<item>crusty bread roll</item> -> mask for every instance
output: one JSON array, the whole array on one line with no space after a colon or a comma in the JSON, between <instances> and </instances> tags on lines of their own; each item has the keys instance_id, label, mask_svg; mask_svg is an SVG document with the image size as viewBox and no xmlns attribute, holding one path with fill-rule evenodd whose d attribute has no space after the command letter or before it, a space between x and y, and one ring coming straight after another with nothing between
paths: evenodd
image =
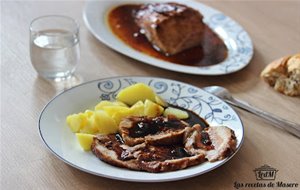
<instances>
[{"instance_id":1,"label":"crusty bread roll","mask_svg":"<svg viewBox=\"0 0 300 190\"><path fill-rule=\"evenodd\" d=\"M269 85L274 87L274 89L286 95L291 96L300 96L300 53L292 56L286 56L277 60L276 60L271 63L262 71L261 76Z\"/></svg>"}]
</instances>

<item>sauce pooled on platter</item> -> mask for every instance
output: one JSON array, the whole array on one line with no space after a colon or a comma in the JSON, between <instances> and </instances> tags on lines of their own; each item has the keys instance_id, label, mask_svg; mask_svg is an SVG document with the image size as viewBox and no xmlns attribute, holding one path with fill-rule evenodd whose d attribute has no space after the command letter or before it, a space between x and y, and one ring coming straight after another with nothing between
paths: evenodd
<instances>
[{"instance_id":1,"label":"sauce pooled on platter","mask_svg":"<svg viewBox=\"0 0 300 190\"><path fill-rule=\"evenodd\" d=\"M155 49L151 43L148 40L144 34L140 33L140 29L135 22L134 13L139 9L141 5L126 4L128 5L122 5L111 10L108 16L108 23L113 33L117 36L124 42L133 48L141 52L156 58L166 61L178 64L190 66L207 66L217 64L225 60L228 52L226 46L220 37L206 25L205 26L202 44L198 46L188 49L176 54L172 55L167 55Z\"/></svg>"}]
</instances>

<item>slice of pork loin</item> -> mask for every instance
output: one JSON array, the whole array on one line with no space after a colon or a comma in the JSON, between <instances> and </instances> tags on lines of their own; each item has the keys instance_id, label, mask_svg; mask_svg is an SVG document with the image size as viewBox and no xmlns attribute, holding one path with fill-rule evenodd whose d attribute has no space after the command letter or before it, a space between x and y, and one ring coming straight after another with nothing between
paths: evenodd
<instances>
[{"instance_id":1,"label":"slice of pork loin","mask_svg":"<svg viewBox=\"0 0 300 190\"><path fill-rule=\"evenodd\" d=\"M179 145L158 146L148 145L147 145L138 156L138 158L140 165L141 170L145 170L146 171L155 173L162 172L173 171L182 169L199 164L205 162L205 155L203 154L199 154L191 156L185 150L183 145Z\"/></svg>"},{"instance_id":2,"label":"slice of pork loin","mask_svg":"<svg viewBox=\"0 0 300 190\"><path fill-rule=\"evenodd\" d=\"M91 147L92 152L101 160L112 165L113 165L134 170L140 170L139 164L137 159L135 158L137 157L132 154L136 151L140 149L145 147L145 144L140 144L134 147L123 146L123 143L121 138L115 138L118 137L114 134L109 134L111 135L97 135L93 140Z\"/></svg>"},{"instance_id":3,"label":"slice of pork loin","mask_svg":"<svg viewBox=\"0 0 300 190\"><path fill-rule=\"evenodd\" d=\"M148 117L127 117L120 122L119 126L119 130L124 141L126 145L132 146L141 143L146 142L147 144L160 145L164 145L175 144L183 141L183 136L187 127L189 126L187 123L174 117L167 117L169 118L161 117L154 117L156 118Z\"/></svg>"},{"instance_id":4,"label":"slice of pork loin","mask_svg":"<svg viewBox=\"0 0 300 190\"><path fill-rule=\"evenodd\" d=\"M147 4L141 7L141 9L137 11L135 17L137 25L141 28L144 33L153 46L158 48L161 51L165 53L170 55L178 53L184 50L201 44L204 28L204 24L202 21L203 16L197 11L187 6L176 3L154 3L150 4Z\"/></svg>"},{"instance_id":5,"label":"slice of pork loin","mask_svg":"<svg viewBox=\"0 0 300 190\"><path fill-rule=\"evenodd\" d=\"M196 124L186 132L184 138L185 148L189 154L193 155L200 154L205 154L206 159L211 162L223 159L233 153L236 149L237 142L236 137L233 130L225 126L213 126L206 128L202 130L200 126Z\"/></svg>"},{"instance_id":6,"label":"slice of pork loin","mask_svg":"<svg viewBox=\"0 0 300 190\"><path fill-rule=\"evenodd\" d=\"M134 170L141 170L151 172L164 172L177 170L186 168L187 167L199 164L205 161L205 157L204 154L199 154L191 156L186 153L182 144L165 146L157 146L149 145L144 143L136 145L131 147L123 143L122 139L117 139L115 133L111 135L99 135L95 137L92 146L92 151L97 157L103 161L115 166L122 167Z\"/></svg>"}]
</instances>

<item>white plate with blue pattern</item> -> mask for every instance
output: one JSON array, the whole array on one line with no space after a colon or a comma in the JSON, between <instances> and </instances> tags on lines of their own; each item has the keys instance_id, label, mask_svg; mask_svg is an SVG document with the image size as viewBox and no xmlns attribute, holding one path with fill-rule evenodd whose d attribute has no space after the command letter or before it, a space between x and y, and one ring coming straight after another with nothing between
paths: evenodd
<instances>
[{"instance_id":1,"label":"white plate with blue pattern","mask_svg":"<svg viewBox=\"0 0 300 190\"><path fill-rule=\"evenodd\" d=\"M143 182L158 182L179 180L203 174L209 171L213 170L227 162L241 147L244 137L244 132L241 120L236 112L227 104L215 96L204 91L197 87L184 83L168 79L147 77L117 77L97 80L85 83L67 90L53 98L45 107L42 111L40 115L38 124L40 135L47 148L61 160L70 165L83 171L96 175L108 178L126 181ZM93 109L96 104L102 100L114 100L118 92L122 89L137 82L141 82L146 84L153 88L155 92L161 96L165 100L171 104L177 105L192 110L206 120L210 125L215 126L223 125L227 126L233 130L237 138L237 149L235 153L228 158L218 161L212 163L206 162L202 164L177 171L161 173L151 173L139 171L134 171L113 166L101 161L90 152L83 151L76 139L75 134L71 132L65 121L69 114L82 112L88 109Z\"/></svg>"},{"instance_id":2,"label":"white plate with blue pattern","mask_svg":"<svg viewBox=\"0 0 300 190\"><path fill-rule=\"evenodd\" d=\"M199 75L222 75L232 73L240 70L248 65L253 55L253 46L250 38L247 32L235 21L221 12L206 5L193 1L183 0L185 1L175 0L171 2L178 2L194 8L202 13L204 17L204 22L215 32L221 37L228 49L228 56L224 61L218 64L210 66L190 66L177 64L161 60L142 53L132 48L116 37L111 31L107 22L107 15L111 9L121 4L136 3L162 2L167 0L151 1L134 1L130 0L118 1L114 0L98 1L92 1L88 0L86 3L83 13L84 22L91 33L99 40L111 48L123 54L140 61L157 67L178 72Z\"/></svg>"}]
</instances>

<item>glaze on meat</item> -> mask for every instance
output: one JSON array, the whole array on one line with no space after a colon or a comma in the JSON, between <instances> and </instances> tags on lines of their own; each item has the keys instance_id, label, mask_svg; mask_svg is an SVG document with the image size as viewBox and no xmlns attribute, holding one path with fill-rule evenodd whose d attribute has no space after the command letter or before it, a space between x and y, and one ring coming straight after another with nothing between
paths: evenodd
<instances>
[{"instance_id":1,"label":"glaze on meat","mask_svg":"<svg viewBox=\"0 0 300 190\"><path fill-rule=\"evenodd\" d=\"M236 150L236 138L234 132L227 127L223 126L214 127L201 126L198 124L191 126L187 123L177 119L158 117L154 118L148 117L127 117L119 125L121 134L97 135L94 139L92 145L92 152L100 159L110 164L134 170L140 170L150 172L164 172L177 170L200 164L207 160L211 162L223 159L231 155ZM148 129L142 133L135 133L140 130L138 124L150 127L153 125L154 129ZM137 136L134 134L140 134Z\"/></svg>"}]
</instances>

